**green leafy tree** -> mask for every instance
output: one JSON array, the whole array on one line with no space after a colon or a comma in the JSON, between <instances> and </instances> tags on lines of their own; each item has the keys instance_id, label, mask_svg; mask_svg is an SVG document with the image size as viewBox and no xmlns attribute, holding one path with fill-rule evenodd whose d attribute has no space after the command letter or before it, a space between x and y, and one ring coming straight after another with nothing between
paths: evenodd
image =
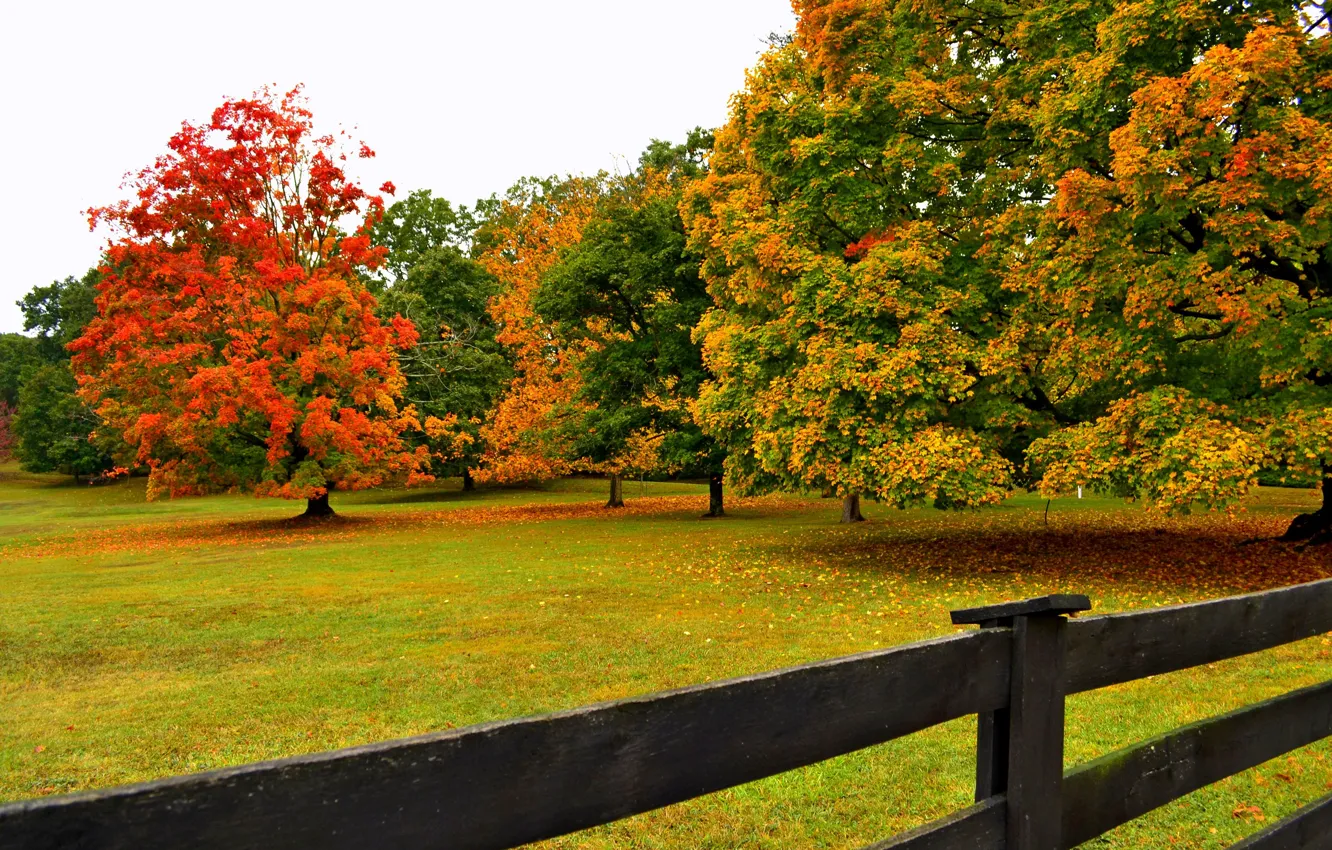
<instances>
[{"instance_id":1,"label":"green leafy tree","mask_svg":"<svg viewBox=\"0 0 1332 850\"><path fill-rule=\"evenodd\" d=\"M1024 140L1029 137L995 102L1039 87L1014 70L1021 57L993 39L1019 7L988 12L961 2L808 2L797 2L798 27L791 40L777 40L733 100L731 119L718 133L710 171L685 197L686 223L716 307L704 316L697 332L712 379L703 388L697 410L706 431L727 444L729 476L744 490L807 489L842 496L844 521L859 521L861 493L899 507L923 504L959 508L996 503L1017 483L1024 446L1053 424L1030 380L997 364L993 347L1018 296L1002 286L1006 254L991 249L995 229L1016 203L1042 192Z\"/></svg>"},{"instance_id":2,"label":"green leafy tree","mask_svg":"<svg viewBox=\"0 0 1332 850\"><path fill-rule=\"evenodd\" d=\"M101 281L101 273L95 267L79 278L71 276L44 286L35 287L17 303L24 315L24 331L35 332L41 354L46 361L52 363L69 359L67 344L78 338L86 326L96 315L97 284Z\"/></svg>"},{"instance_id":3,"label":"green leafy tree","mask_svg":"<svg viewBox=\"0 0 1332 850\"><path fill-rule=\"evenodd\" d=\"M387 316L399 314L413 322L419 332L419 342L399 356L408 382L405 395L424 419L424 434L432 452L434 474L462 477L464 490L474 489L473 470L478 466L483 447L479 432L484 418L511 377L511 365L496 338L496 327L488 311L489 300L499 291L496 279L469 254L476 220L465 207L454 208L446 199L433 198L429 191L417 191L390 206L374 231L377 242L389 249L385 266L392 281L381 297L380 310Z\"/></svg>"},{"instance_id":4,"label":"green leafy tree","mask_svg":"<svg viewBox=\"0 0 1332 850\"><path fill-rule=\"evenodd\" d=\"M386 208L383 219L374 226L373 233L376 244L388 249L387 259L379 272L391 285L406 281L413 267L430 253L444 246L452 246L466 252L477 227L477 217L464 206L455 207L447 199L434 197L430 190L417 190Z\"/></svg>"},{"instance_id":5,"label":"green leafy tree","mask_svg":"<svg viewBox=\"0 0 1332 850\"><path fill-rule=\"evenodd\" d=\"M578 394L558 417L571 463L580 467L610 471L613 483L627 470L705 475L711 479L710 515L722 515L722 448L696 426L690 409L706 376L698 346L691 339L692 330L711 302L699 273L697 260L688 255L679 206L684 185L704 173L704 157L712 142L710 134L695 130L683 146L655 141L645 152L635 173L609 183L579 240L542 279L533 305L566 346L580 349ZM618 489L612 488L611 507L622 503Z\"/></svg>"},{"instance_id":6,"label":"green leafy tree","mask_svg":"<svg viewBox=\"0 0 1332 850\"><path fill-rule=\"evenodd\" d=\"M12 429L16 439L15 454L25 470L33 472L61 472L73 475L75 479L111 468L113 462L94 437L99 421L96 415L75 393L76 383L67 363L40 366L26 381L20 394L17 414L13 417Z\"/></svg>"},{"instance_id":7,"label":"green leafy tree","mask_svg":"<svg viewBox=\"0 0 1332 850\"><path fill-rule=\"evenodd\" d=\"M12 408L17 405L20 391L26 378L44 363L41 347L37 339L16 333L0 334L0 402L4 402Z\"/></svg>"},{"instance_id":8,"label":"green leafy tree","mask_svg":"<svg viewBox=\"0 0 1332 850\"><path fill-rule=\"evenodd\" d=\"M0 337L0 403L6 404L11 414L8 428L15 451L29 471L66 471L79 475L107 468L105 453L92 447L91 440L97 425L97 417L75 398L76 385L68 371L69 353L65 346L78 337L96 312L94 301L100 276L95 268L80 278L72 277L34 288L17 303L24 315L24 331L35 332L33 336L11 334ZM39 408L22 416L12 415L24 397ZM65 417L56 421L47 421L51 416Z\"/></svg>"}]
</instances>

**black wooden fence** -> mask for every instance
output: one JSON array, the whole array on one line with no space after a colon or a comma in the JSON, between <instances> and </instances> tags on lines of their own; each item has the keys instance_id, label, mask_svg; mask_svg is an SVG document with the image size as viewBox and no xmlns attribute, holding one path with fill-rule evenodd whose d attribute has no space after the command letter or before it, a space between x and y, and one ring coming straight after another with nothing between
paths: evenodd
<instances>
[{"instance_id":1,"label":"black wooden fence","mask_svg":"<svg viewBox=\"0 0 1332 850\"><path fill-rule=\"evenodd\" d=\"M944 819L873 845L873 850L943 848L1038 850L1073 847L1183 795L1332 734L1332 681L1170 732L1064 773L1064 696L1226 659L1332 631L1332 580L1278 590L1176 607L1067 620L1065 615L1090 608L1085 596L1055 596L953 613L954 623L981 625L973 632L809 665L554 714L97 791L0 806L0 848L355 848L504 848L580 830L885 742L965 715L978 714L977 804ZM1331 795L1235 847L1267 850L1332 847Z\"/></svg>"}]
</instances>

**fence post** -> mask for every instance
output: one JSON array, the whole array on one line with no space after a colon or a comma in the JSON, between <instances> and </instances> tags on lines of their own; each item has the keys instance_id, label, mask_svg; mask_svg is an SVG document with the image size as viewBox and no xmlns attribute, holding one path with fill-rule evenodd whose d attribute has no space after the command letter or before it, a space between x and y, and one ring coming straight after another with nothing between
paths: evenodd
<instances>
[{"instance_id":1,"label":"fence post","mask_svg":"<svg viewBox=\"0 0 1332 850\"><path fill-rule=\"evenodd\" d=\"M1008 628L1012 630L1009 706L978 717L976 801L1003 794L1007 797L1007 850L1058 850L1062 846L1060 798L1063 772L1065 631L1067 614L1091 609L1087 596L1059 594L1016 602L951 612L953 624L975 624L985 628Z\"/></svg>"}]
</instances>

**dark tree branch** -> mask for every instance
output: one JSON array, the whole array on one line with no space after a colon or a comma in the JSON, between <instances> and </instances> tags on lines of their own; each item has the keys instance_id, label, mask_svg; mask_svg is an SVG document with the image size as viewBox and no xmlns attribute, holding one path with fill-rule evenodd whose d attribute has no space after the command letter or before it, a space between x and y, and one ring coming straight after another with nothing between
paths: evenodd
<instances>
[{"instance_id":1,"label":"dark tree branch","mask_svg":"<svg viewBox=\"0 0 1332 850\"><path fill-rule=\"evenodd\" d=\"M1196 310L1192 308L1197 304L1191 300L1187 300L1167 307L1168 311L1181 317L1192 318L1217 321L1225 318L1220 312Z\"/></svg>"},{"instance_id":2,"label":"dark tree branch","mask_svg":"<svg viewBox=\"0 0 1332 850\"><path fill-rule=\"evenodd\" d=\"M1061 411L1057 407L1049 398L1043 389L1037 384L1033 384L1029 396L1021 396L1017 398L1018 403L1029 410L1036 412L1048 413L1052 415L1056 422L1062 425L1073 425L1078 424L1082 421Z\"/></svg>"}]
</instances>

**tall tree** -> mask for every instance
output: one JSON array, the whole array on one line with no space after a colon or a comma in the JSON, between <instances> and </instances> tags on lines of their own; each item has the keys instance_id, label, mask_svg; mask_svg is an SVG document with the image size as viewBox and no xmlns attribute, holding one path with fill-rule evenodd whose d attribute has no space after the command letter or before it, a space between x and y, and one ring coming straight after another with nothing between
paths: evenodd
<instances>
[{"instance_id":1,"label":"tall tree","mask_svg":"<svg viewBox=\"0 0 1332 850\"><path fill-rule=\"evenodd\" d=\"M711 478L710 516L722 516L722 455L717 443L701 433L690 411L705 375L698 346L692 342L691 331L710 302L695 259L686 255L684 231L678 209L684 185L702 174L711 135L695 130L683 146L654 141L634 173L609 182L577 243L569 247L543 278L533 303L542 318L565 345L580 350L578 391L559 420L571 465L608 472L615 484L626 472L678 472ZM615 488L609 506L623 504Z\"/></svg>"},{"instance_id":2,"label":"tall tree","mask_svg":"<svg viewBox=\"0 0 1332 850\"><path fill-rule=\"evenodd\" d=\"M92 222L113 229L97 301L98 315L71 346L83 398L123 440L133 462L150 466L149 496L190 494L241 486L262 495L307 500L307 516L330 515L329 490L371 487L396 474L419 481L427 450L409 451L400 435L417 426L414 411L397 404L405 384L395 353L417 341L412 324L396 317L386 326L375 315L376 302L359 277L378 266L384 250L372 247L369 230L382 214L383 202L348 180L342 168L348 156L334 136L316 136L299 88L279 98L264 90L249 99L227 100L202 124L186 123L168 143L169 150L133 180L134 198L90 211ZM344 233L338 223L359 217L356 232ZM374 155L362 144L361 157Z\"/></svg>"},{"instance_id":3,"label":"tall tree","mask_svg":"<svg viewBox=\"0 0 1332 850\"><path fill-rule=\"evenodd\" d=\"M431 450L435 475L462 477L464 490L471 490L485 444L480 435L481 424L512 377L511 365L496 338L497 327L488 310L490 299L498 294L498 282L470 253L475 221L470 212L420 190L391 205L374 231L376 242L389 249L385 266L393 283L380 296L380 315L399 314L412 321L421 336L415 345L400 355L408 382L404 394L425 420L422 438Z\"/></svg>"},{"instance_id":4,"label":"tall tree","mask_svg":"<svg viewBox=\"0 0 1332 850\"><path fill-rule=\"evenodd\" d=\"M572 471L563 439L568 432L559 427L558 415L567 415L578 392L578 359L583 351L562 343L535 309L533 301L545 274L558 262L562 252L578 242L600 196L602 178L523 180L490 206L485 223L478 232L479 263L499 281L499 292L489 302L489 311L497 327L497 339L513 362L513 376L480 431L484 446L479 479L506 482L550 479Z\"/></svg>"},{"instance_id":5,"label":"tall tree","mask_svg":"<svg viewBox=\"0 0 1332 850\"><path fill-rule=\"evenodd\" d=\"M973 6L959 2L797 2L798 26L792 39L775 42L733 101L731 119L718 134L710 172L685 198L686 224L717 308L705 315L697 331L713 380L704 386L697 409L705 430L727 445L729 474L745 491L795 487L841 495L844 521L859 520L861 493L899 507L920 504L958 508L995 503L1009 492L1031 431L1048 427L1049 414L1034 411L996 376L991 349L1015 295L1002 287L1002 257L989 250L991 224L1040 183L1025 172L1021 138L1005 115L990 113L1017 58L999 43Z\"/></svg>"},{"instance_id":6,"label":"tall tree","mask_svg":"<svg viewBox=\"0 0 1332 850\"><path fill-rule=\"evenodd\" d=\"M1115 109L1083 138L1104 151L1096 160L1073 149L1054 133L1046 159L1059 166L1054 195L1010 284L1028 296L1011 335L1028 349L1044 351L1055 404L1094 411L1083 421L1033 445L1032 462L1048 492L1058 493L1086 483L1170 510L1232 504L1249 490L1260 467L1323 479L1324 507L1292 524L1288 537L1332 539L1332 158L1332 48L1324 3L1255 3L1238 13L1219 4L1170 5L1170 15L1150 17L1141 9L1119 8L1102 22L1100 42L1086 64L1115 69L1112 74L1073 70L1045 110L1053 123L1066 121L1074 105L1114 103Z\"/></svg>"}]
</instances>

